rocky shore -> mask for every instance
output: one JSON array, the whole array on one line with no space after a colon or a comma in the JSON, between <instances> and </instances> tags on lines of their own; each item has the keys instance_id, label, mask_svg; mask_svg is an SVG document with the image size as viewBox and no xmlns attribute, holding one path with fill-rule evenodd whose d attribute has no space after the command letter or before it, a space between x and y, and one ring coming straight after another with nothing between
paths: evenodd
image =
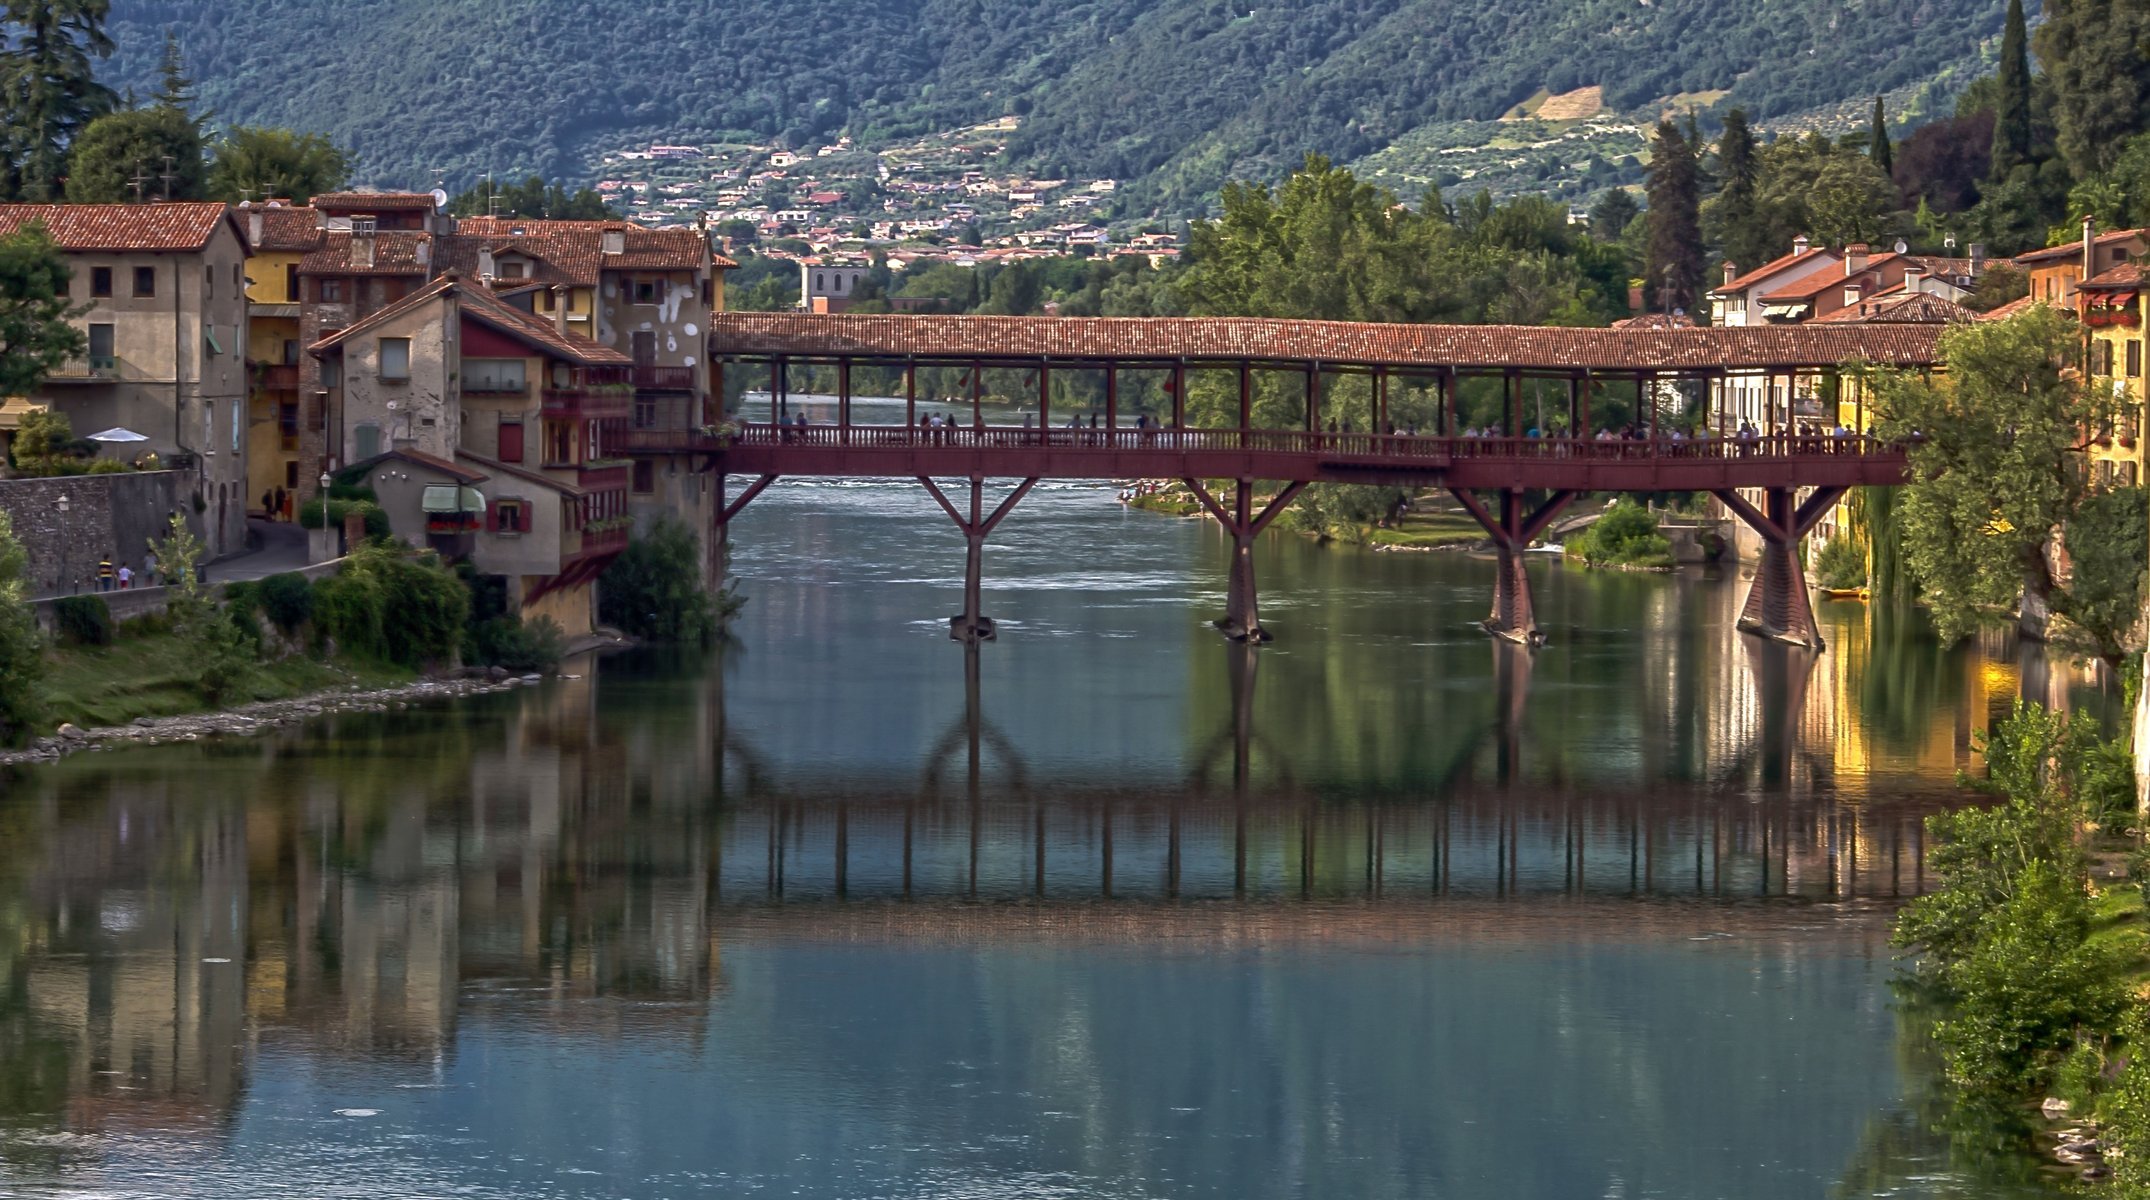
<instances>
[{"instance_id":1,"label":"rocky shore","mask_svg":"<svg viewBox=\"0 0 2150 1200\"><path fill-rule=\"evenodd\" d=\"M224 710L160 718L141 717L127 725L85 729L64 723L53 736L36 739L27 749L0 752L0 765L52 762L74 753L175 742L190 742L216 736L252 736L327 715L342 713L372 713L402 709L410 705L509 691L543 682L539 674L515 675L499 669L469 669L454 677L422 679L406 685L381 689L334 689L294 698L252 703Z\"/></svg>"}]
</instances>

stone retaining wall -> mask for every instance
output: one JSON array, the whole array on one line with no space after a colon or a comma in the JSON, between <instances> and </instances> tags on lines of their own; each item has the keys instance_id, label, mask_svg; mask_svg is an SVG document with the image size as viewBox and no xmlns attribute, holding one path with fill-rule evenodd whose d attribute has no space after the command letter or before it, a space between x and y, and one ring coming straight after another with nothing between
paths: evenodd
<instances>
[{"instance_id":1,"label":"stone retaining wall","mask_svg":"<svg viewBox=\"0 0 2150 1200\"><path fill-rule=\"evenodd\" d=\"M98 563L106 554L142 573L150 541L165 535L171 513L184 510L198 537L204 531L191 510L192 472L158 471L46 478L0 480L0 510L10 515L15 535L27 551L29 595L44 596L94 588ZM63 495L69 500L63 515L58 502Z\"/></svg>"},{"instance_id":2,"label":"stone retaining wall","mask_svg":"<svg viewBox=\"0 0 2150 1200\"><path fill-rule=\"evenodd\" d=\"M162 587L136 588L99 593L86 590L83 594L98 594L105 602L116 622L164 612L168 605L169 588ZM49 632L53 630L58 596L33 602L31 606L38 624ZM340 558L302 568L295 572L310 580L317 580L340 572L344 560Z\"/></svg>"}]
</instances>

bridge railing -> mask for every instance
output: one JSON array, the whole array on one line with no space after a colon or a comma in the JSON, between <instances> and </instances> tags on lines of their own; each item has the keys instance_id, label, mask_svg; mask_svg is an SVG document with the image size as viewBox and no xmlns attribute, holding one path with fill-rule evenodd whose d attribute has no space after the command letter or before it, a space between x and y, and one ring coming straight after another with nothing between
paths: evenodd
<instances>
[{"instance_id":1,"label":"bridge railing","mask_svg":"<svg viewBox=\"0 0 2150 1200\"><path fill-rule=\"evenodd\" d=\"M1237 429L1031 429L1001 426L809 425L742 423L735 445L897 450L942 449L1284 453L1370 461L1484 459L1543 461L1727 460L1901 456L1902 446L1857 434L1785 434L1722 438L1563 438L1457 437Z\"/></svg>"}]
</instances>

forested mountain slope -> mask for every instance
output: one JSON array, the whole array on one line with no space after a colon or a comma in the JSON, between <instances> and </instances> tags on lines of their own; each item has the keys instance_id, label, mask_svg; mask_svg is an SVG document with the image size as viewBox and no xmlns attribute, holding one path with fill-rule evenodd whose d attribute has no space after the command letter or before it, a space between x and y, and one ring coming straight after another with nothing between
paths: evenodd
<instances>
[{"instance_id":1,"label":"forested mountain slope","mask_svg":"<svg viewBox=\"0 0 2150 1200\"><path fill-rule=\"evenodd\" d=\"M1363 157L1429 125L1493 119L1537 93L1601 86L1608 110L1642 115L1671 97L1725 98L1766 119L1890 93L1894 110L1916 107L1921 89L1972 78L1999 28L2005 0L1269 0L726 0L114 0L111 28L123 48L109 74L146 93L165 27L174 29L218 119L325 131L356 151L362 174L388 182L463 182L488 169L577 177L591 150L638 141L780 136L801 143L846 128L870 142L1021 112L1026 121L1012 151L1044 172L1143 179L1181 199L1205 194L1230 175L1271 175L1313 149L1343 161Z\"/></svg>"}]
</instances>

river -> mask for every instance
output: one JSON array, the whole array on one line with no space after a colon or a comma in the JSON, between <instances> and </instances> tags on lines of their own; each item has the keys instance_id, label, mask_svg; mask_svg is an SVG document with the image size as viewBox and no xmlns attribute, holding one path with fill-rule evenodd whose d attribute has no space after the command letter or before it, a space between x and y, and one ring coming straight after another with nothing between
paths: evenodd
<instances>
[{"instance_id":1,"label":"river","mask_svg":"<svg viewBox=\"0 0 2150 1200\"><path fill-rule=\"evenodd\" d=\"M1922 886L1920 818L1951 803L1977 731L2022 693L2093 707L2109 703L2088 676L1997 643L1943 651L1913 632L1871 633L1859 604L1821 605L1830 651L1816 662L1732 632L1744 584L1709 574L1627 575L1533 562L1545 647L1533 657L1479 634L1493 568L1469 556L1343 551L1271 536L1259 552L1268 648L1233 648L1204 624L1223 605L1225 546L1212 525L1123 511L1107 487L1041 485L987 548L987 605L1001 638L971 655L945 635L960 592L961 539L917 484L784 482L734 524L734 567L750 600L729 650L705 657L650 650L570 666L575 678L447 707L344 717L253 739L94 754L0 777L0 1193L11 1196L1610 1197L2043 1195L2001 1130L1948 1137L1925 1041L1891 996L1890 913Z\"/></svg>"}]
</instances>

